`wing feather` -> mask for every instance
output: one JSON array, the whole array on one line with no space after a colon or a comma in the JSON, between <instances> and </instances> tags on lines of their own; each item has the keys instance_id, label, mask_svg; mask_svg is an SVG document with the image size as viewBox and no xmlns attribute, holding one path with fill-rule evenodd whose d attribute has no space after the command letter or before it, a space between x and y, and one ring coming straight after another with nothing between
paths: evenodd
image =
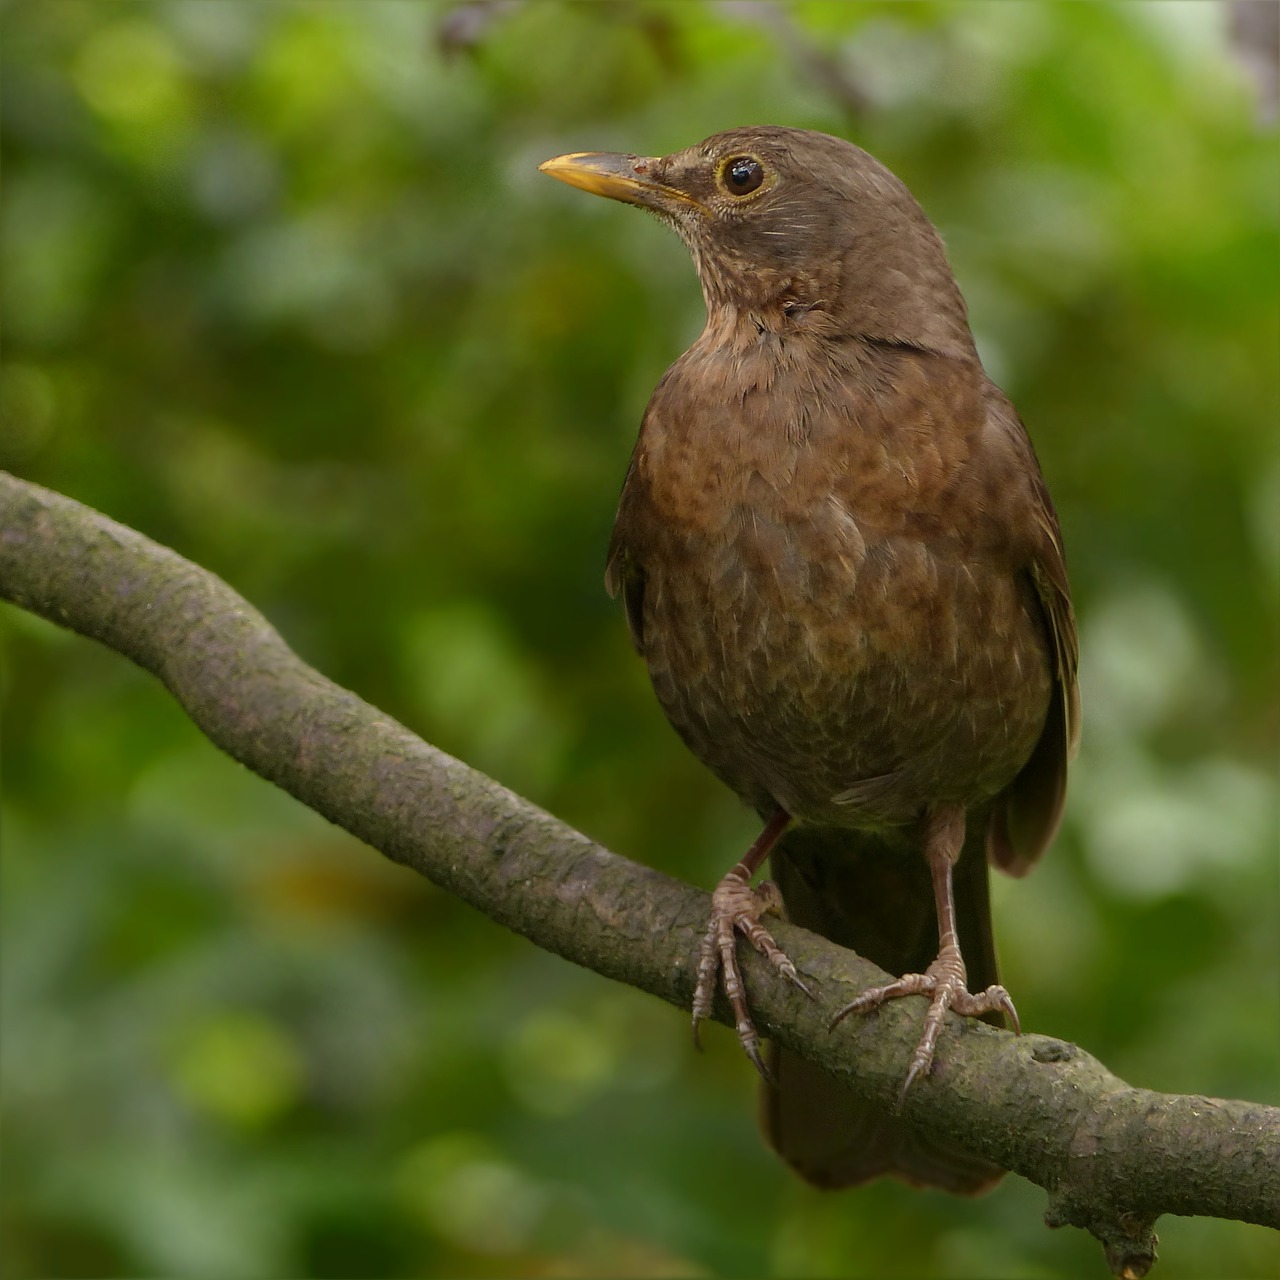
<instances>
[{"instance_id":1,"label":"wing feather","mask_svg":"<svg viewBox=\"0 0 1280 1280\"><path fill-rule=\"evenodd\" d=\"M1077 753L1081 730L1081 711L1078 684L1078 638L1057 518L1042 480L1038 483L1036 519L1040 540L1027 572L1044 615L1054 670L1053 694L1041 737L1023 769L995 802L988 830L988 853L994 863L1011 875L1024 875L1051 843L1059 827L1064 809L1068 763Z\"/></svg>"}]
</instances>

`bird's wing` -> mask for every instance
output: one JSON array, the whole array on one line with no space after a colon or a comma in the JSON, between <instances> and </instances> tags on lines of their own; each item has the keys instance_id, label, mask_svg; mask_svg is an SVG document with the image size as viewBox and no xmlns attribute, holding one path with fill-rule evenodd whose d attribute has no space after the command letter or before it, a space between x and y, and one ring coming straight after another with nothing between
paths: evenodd
<instances>
[{"instance_id":1,"label":"bird's wing","mask_svg":"<svg viewBox=\"0 0 1280 1280\"><path fill-rule=\"evenodd\" d=\"M1065 802L1067 767L1079 747L1081 712L1077 679L1078 639L1058 521L1022 424L1014 418L1017 431L1031 460L1030 473L1034 479L1036 542L1031 551L1027 573L1045 618L1054 670L1053 696L1040 739L1023 769L995 802L988 830L988 852L994 863L1012 875L1023 875L1049 846L1059 826Z\"/></svg>"},{"instance_id":2,"label":"bird's wing","mask_svg":"<svg viewBox=\"0 0 1280 1280\"><path fill-rule=\"evenodd\" d=\"M604 585L611 598L617 598L621 594L626 620L634 647L639 654L644 654L643 617L645 582L643 570L626 553L625 539L622 531L625 526L624 514L635 465L634 454L624 479L618 512L607 553Z\"/></svg>"}]
</instances>

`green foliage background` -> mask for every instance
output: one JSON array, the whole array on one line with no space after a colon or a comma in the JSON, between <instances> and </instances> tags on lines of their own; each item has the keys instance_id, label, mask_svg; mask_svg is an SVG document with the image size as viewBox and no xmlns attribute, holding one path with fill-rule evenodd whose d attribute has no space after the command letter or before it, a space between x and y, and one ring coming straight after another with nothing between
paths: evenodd
<instances>
[{"instance_id":1,"label":"green foliage background","mask_svg":"<svg viewBox=\"0 0 1280 1280\"><path fill-rule=\"evenodd\" d=\"M654 222L539 177L537 162L568 149L666 152L738 123L782 122L849 135L903 175L946 236L988 365L1028 421L1063 519L1082 627L1086 729L1064 836L1033 877L996 886L997 935L1025 1026L1078 1041L1137 1085L1280 1102L1280 920L1273 778L1280 492L1276 140L1212 4L518 4L465 10L416 3L34 1L3 4L4 336L0 462L138 528L223 576L267 614L306 659L422 734L620 851L707 886L738 856L753 823L666 728L599 578L616 493L648 390L701 326L701 300L683 247ZM752 1124L753 1079L726 1032L697 1057L680 1013L543 954L360 846L218 754L153 681L113 654L4 609L2 1257L9 1276L1059 1276L1103 1274L1100 1251L1080 1233L1044 1230L1042 1192L1014 1178L977 1203L882 1186L830 1197L801 1186L764 1151ZM1164 1221L1164 1278L1280 1272L1275 1235L1235 1223Z\"/></svg>"}]
</instances>

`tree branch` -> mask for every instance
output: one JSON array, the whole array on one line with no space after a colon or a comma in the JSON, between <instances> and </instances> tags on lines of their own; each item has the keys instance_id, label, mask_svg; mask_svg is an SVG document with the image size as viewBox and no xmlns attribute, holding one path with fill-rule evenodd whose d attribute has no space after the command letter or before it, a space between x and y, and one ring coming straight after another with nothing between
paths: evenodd
<instances>
[{"instance_id":1,"label":"tree branch","mask_svg":"<svg viewBox=\"0 0 1280 1280\"><path fill-rule=\"evenodd\" d=\"M206 735L230 755L348 831L545 949L687 1009L693 988L692 962L709 907L707 894L612 854L478 772L439 751L301 662L260 614L213 574L74 501L0 472L0 597L107 645L159 677ZM932 1075L915 1086L901 1107L904 1119L1034 1181L1049 1193L1048 1224L1086 1227L1102 1242L1116 1274L1141 1276L1155 1259L1153 1221L1162 1213L1214 1216L1280 1227L1280 1110L1246 1102L1153 1093L1127 1085L1076 1046L1041 1035L1014 1035L952 1017ZM916 1001L894 1002L872 1018L848 1020L828 1033L829 1018L851 995L886 978L874 965L803 930L780 922L775 933L818 996L811 1003L780 982L753 951L743 949L755 1014L763 1032L834 1073L860 1094L892 1107L919 1030Z\"/></svg>"}]
</instances>

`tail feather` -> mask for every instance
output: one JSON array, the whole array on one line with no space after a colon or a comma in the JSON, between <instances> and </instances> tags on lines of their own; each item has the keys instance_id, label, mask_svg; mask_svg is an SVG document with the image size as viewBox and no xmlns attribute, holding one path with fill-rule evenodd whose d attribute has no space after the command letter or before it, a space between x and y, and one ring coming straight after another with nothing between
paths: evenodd
<instances>
[{"instance_id":1,"label":"tail feather","mask_svg":"<svg viewBox=\"0 0 1280 1280\"><path fill-rule=\"evenodd\" d=\"M772 871L792 921L852 950L892 973L923 972L937 954L938 939L929 870L920 850L893 836L800 826L789 831L771 854ZM769 1060L776 1084L764 1086L761 1097L762 1126L769 1144L805 1179L824 1188L848 1187L888 1174L912 1185L938 1187L954 1193L973 1194L989 1188L1003 1173L997 1166L912 1128L887 1111L861 1099L826 1071L774 1045ZM995 950L990 921L984 823L974 823L956 871L954 885L960 941L973 991L997 982Z\"/></svg>"}]
</instances>

